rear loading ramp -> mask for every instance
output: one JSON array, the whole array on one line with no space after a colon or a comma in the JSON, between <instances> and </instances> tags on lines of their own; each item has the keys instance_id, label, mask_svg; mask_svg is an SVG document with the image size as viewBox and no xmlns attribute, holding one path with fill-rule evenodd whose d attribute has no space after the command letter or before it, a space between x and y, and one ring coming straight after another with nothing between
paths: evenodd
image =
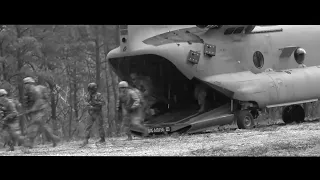
<instances>
[{"instance_id":1,"label":"rear loading ramp","mask_svg":"<svg viewBox=\"0 0 320 180\"><path fill-rule=\"evenodd\" d=\"M234 119L234 115L232 113L230 108L230 104L226 104L222 106L220 106L220 107L207 112L185 120L181 121L174 125L172 125L172 129L177 129L174 131L179 131L179 129L174 126L180 127L182 123L183 124L191 127L185 132L188 133L194 133L203 131L211 128L215 126L219 126L223 125L230 124L232 123Z\"/></svg>"},{"instance_id":2,"label":"rear loading ramp","mask_svg":"<svg viewBox=\"0 0 320 180\"><path fill-rule=\"evenodd\" d=\"M145 126L152 128L160 128L156 131L162 131L164 127L169 127L170 131L175 132L182 130L187 131L189 126L191 129L191 124L200 128L201 124L218 124L219 126L221 120L217 119L215 123L211 122L212 117L211 113L215 113L216 117L221 115L219 106L229 103L230 99L222 93L213 88L206 83L204 83L196 79L189 79L180 71L179 71L171 61L158 55L146 54L145 55L131 56L112 58L109 59L110 64L121 80L128 81L131 85L130 73L137 73L141 76L146 76L151 79L154 91L154 96L159 97L166 98L168 103L161 102L162 106L152 106L152 108L158 110L156 115L146 118ZM197 114L200 107L196 98L195 97L195 89L197 85L203 83L207 88L207 93L205 113ZM215 112L212 110L218 108ZM204 119L206 121L199 122ZM229 107L224 109L230 109Z\"/></svg>"},{"instance_id":3,"label":"rear loading ramp","mask_svg":"<svg viewBox=\"0 0 320 180\"><path fill-rule=\"evenodd\" d=\"M233 115L230 108L230 104L226 104L222 106L220 106L220 107L204 113L202 114L194 114L178 121L174 122L157 123L149 124L145 124L149 131L149 134L161 134L182 133L195 133L204 131L209 129L215 126L219 126L228 124L232 124L234 120L234 113ZM132 132L135 134L142 135L136 130L132 129Z\"/></svg>"}]
</instances>

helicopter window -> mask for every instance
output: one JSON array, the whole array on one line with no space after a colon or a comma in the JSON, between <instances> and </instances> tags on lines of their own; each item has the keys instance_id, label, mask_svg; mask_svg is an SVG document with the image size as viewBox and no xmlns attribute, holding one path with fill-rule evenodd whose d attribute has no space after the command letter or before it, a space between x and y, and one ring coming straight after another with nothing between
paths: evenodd
<instances>
[{"instance_id":1,"label":"helicopter window","mask_svg":"<svg viewBox=\"0 0 320 180\"><path fill-rule=\"evenodd\" d=\"M297 48L294 52L294 57L296 61L298 64L302 64L304 61L306 55L306 51L302 48Z\"/></svg>"},{"instance_id":2,"label":"helicopter window","mask_svg":"<svg viewBox=\"0 0 320 180\"><path fill-rule=\"evenodd\" d=\"M226 29L226 31L224 33L224 35L227 35L232 34L235 29L236 28L230 28Z\"/></svg>"},{"instance_id":3,"label":"helicopter window","mask_svg":"<svg viewBox=\"0 0 320 180\"><path fill-rule=\"evenodd\" d=\"M242 33L242 32L244 29L244 27L239 27L235 29L233 33L234 34L238 34Z\"/></svg>"},{"instance_id":4,"label":"helicopter window","mask_svg":"<svg viewBox=\"0 0 320 180\"><path fill-rule=\"evenodd\" d=\"M264 59L263 55L260 51L256 51L253 55L253 62L256 68L260 68L259 69L263 67L264 63Z\"/></svg>"}]
</instances>

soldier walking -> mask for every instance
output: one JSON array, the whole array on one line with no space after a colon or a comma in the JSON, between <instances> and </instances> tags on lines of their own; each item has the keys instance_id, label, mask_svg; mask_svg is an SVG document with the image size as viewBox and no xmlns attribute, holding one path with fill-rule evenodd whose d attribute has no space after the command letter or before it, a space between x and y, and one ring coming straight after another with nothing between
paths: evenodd
<instances>
[{"instance_id":1,"label":"soldier walking","mask_svg":"<svg viewBox=\"0 0 320 180\"><path fill-rule=\"evenodd\" d=\"M55 147L60 140L59 137L55 136L52 131L52 130L46 123L44 119L44 117L46 114L49 107L48 100L49 99L48 95L47 88L41 85L35 85L35 82L33 78L29 77L28 77L23 80L25 87L25 94L24 96L25 100L25 105L26 109L25 114L30 117L31 122L28 128L27 129L27 136L29 139L32 146L36 137L39 133L43 133L46 137L47 139L53 143L53 147Z\"/></svg>"},{"instance_id":2,"label":"soldier walking","mask_svg":"<svg viewBox=\"0 0 320 180\"><path fill-rule=\"evenodd\" d=\"M96 83L89 83L88 85L88 89L89 95L87 98L87 103L89 116L87 124L85 131L85 139L81 146L79 147L83 147L87 145L89 141L90 135L91 130L94 122L97 121L99 130L100 139L97 143L102 144L100 143L105 143L105 132L103 126L102 107L104 104L105 106L105 102L103 99L102 94L98 92L98 88Z\"/></svg>"},{"instance_id":3,"label":"soldier walking","mask_svg":"<svg viewBox=\"0 0 320 180\"><path fill-rule=\"evenodd\" d=\"M137 73L131 73L130 76L132 83L133 87L139 90L141 93L145 101L144 106L145 115L147 116L146 119L156 114L161 110L155 107L160 104L169 104L169 100L163 96L163 95L159 89L155 88L153 85L151 78L147 76L138 76Z\"/></svg>"},{"instance_id":4,"label":"soldier walking","mask_svg":"<svg viewBox=\"0 0 320 180\"><path fill-rule=\"evenodd\" d=\"M147 136L148 134L147 128L141 124L144 120L145 114L143 107L143 98L141 94L138 89L134 88L129 88L129 84L125 81L121 81L118 86L119 88L119 102L117 102L117 112L121 111L122 113L123 120L122 121L122 126L128 138L127 140L132 140L132 135L130 129L132 127L136 128L142 132L144 136Z\"/></svg>"},{"instance_id":5,"label":"soldier walking","mask_svg":"<svg viewBox=\"0 0 320 180\"><path fill-rule=\"evenodd\" d=\"M2 130L8 135L7 139L5 143L8 143L9 147L8 151L14 151L14 146L16 141L17 142L25 147L31 147L31 145L24 142L25 138L21 135L21 130L18 119L18 113L15 101L7 96L8 94L6 90L2 89L0 89L0 115L1 123L3 126Z\"/></svg>"}]
</instances>

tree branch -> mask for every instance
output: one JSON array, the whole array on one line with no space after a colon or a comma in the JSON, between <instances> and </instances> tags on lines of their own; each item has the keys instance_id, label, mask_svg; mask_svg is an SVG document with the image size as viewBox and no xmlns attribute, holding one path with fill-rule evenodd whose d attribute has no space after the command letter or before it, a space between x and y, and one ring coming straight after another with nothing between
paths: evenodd
<instances>
[{"instance_id":1,"label":"tree branch","mask_svg":"<svg viewBox=\"0 0 320 180\"><path fill-rule=\"evenodd\" d=\"M26 31L30 29L28 28L24 29L24 30L20 32L22 34Z\"/></svg>"},{"instance_id":2,"label":"tree branch","mask_svg":"<svg viewBox=\"0 0 320 180\"><path fill-rule=\"evenodd\" d=\"M106 44L107 43L103 43L98 47L100 48Z\"/></svg>"},{"instance_id":3,"label":"tree branch","mask_svg":"<svg viewBox=\"0 0 320 180\"><path fill-rule=\"evenodd\" d=\"M9 77L7 81L10 82L10 79L21 74L21 72L18 72L14 74Z\"/></svg>"},{"instance_id":4,"label":"tree branch","mask_svg":"<svg viewBox=\"0 0 320 180\"><path fill-rule=\"evenodd\" d=\"M30 66L34 72L37 72L34 67L30 62L25 61L24 63Z\"/></svg>"},{"instance_id":5,"label":"tree branch","mask_svg":"<svg viewBox=\"0 0 320 180\"><path fill-rule=\"evenodd\" d=\"M84 51L84 53L91 56L95 56L95 54Z\"/></svg>"}]
</instances>

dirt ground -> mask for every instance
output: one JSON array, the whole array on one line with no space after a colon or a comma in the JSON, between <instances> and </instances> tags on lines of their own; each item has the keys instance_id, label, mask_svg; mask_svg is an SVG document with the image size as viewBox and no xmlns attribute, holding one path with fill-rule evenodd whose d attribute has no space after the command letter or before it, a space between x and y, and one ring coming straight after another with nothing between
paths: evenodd
<instances>
[{"instance_id":1,"label":"dirt ground","mask_svg":"<svg viewBox=\"0 0 320 180\"><path fill-rule=\"evenodd\" d=\"M143 139L137 137L132 141L125 141L126 137L108 139L106 144L101 146L96 146L94 142L97 140L93 138L85 148L78 148L81 141L65 142L60 143L57 147L53 148L50 144L38 145L27 153L20 147L16 147L15 152L6 152L6 148L0 148L0 156L320 156L320 120L314 120L305 123L284 125L283 123L279 122L273 125L261 125L260 127L250 130L242 130L238 129L234 130L227 129L220 131L216 129L210 133L190 135L175 135L162 137Z\"/></svg>"}]
</instances>

